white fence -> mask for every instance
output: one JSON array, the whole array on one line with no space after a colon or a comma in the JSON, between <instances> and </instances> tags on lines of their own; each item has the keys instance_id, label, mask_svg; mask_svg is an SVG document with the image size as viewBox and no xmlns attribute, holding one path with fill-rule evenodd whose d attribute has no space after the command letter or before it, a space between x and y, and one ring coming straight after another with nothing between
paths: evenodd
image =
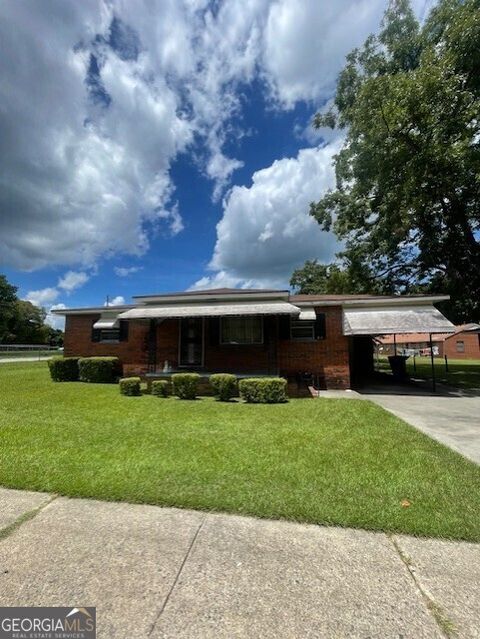
<instances>
[{"instance_id":1,"label":"white fence","mask_svg":"<svg viewBox=\"0 0 480 639\"><path fill-rule=\"evenodd\" d=\"M59 347L40 344L31 345L31 344L0 344L0 359L30 358L36 358L40 359L55 355L61 355L63 352L63 348Z\"/></svg>"}]
</instances>

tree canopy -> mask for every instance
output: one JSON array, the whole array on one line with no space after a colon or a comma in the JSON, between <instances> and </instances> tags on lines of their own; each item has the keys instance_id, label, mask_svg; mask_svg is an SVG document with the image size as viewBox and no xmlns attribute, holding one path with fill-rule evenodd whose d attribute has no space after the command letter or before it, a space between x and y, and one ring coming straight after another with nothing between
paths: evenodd
<instances>
[{"instance_id":1,"label":"tree canopy","mask_svg":"<svg viewBox=\"0 0 480 639\"><path fill-rule=\"evenodd\" d=\"M0 275L0 343L37 344L63 344L63 333L59 329L55 329L45 323L46 313L45 309L37 307L28 301L17 299L17 288L9 283L4 275Z\"/></svg>"},{"instance_id":2,"label":"tree canopy","mask_svg":"<svg viewBox=\"0 0 480 639\"><path fill-rule=\"evenodd\" d=\"M375 290L445 292L451 294L450 317L453 321L480 321L480 0L441 0L432 10L423 25L419 24L407 0L391 0L378 35L369 37L362 47L351 52L338 79L333 106L328 112L316 114L314 125L318 128L327 126L344 130L345 145L335 158L336 187L311 206L311 213L325 231L333 229L345 248L338 258L345 263L364 266L361 281L355 284L366 291Z\"/></svg>"}]
</instances>

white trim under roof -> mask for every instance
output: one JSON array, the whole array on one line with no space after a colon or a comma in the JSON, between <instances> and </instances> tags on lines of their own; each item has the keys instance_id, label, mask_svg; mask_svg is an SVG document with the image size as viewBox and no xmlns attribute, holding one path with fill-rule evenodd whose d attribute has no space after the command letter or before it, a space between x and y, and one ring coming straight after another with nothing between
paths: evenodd
<instances>
[{"instance_id":1,"label":"white trim under roof","mask_svg":"<svg viewBox=\"0 0 480 639\"><path fill-rule=\"evenodd\" d=\"M344 308L355 307L368 307L387 306L392 305L397 306L424 306L427 304L434 304L451 299L449 295L403 296L373 296L368 298L338 299L296 300L294 295L292 303L301 308L324 306L340 306Z\"/></svg>"},{"instance_id":2,"label":"white trim under roof","mask_svg":"<svg viewBox=\"0 0 480 639\"><path fill-rule=\"evenodd\" d=\"M431 305L413 305L408 308L376 307L348 309L344 307L343 314L343 335L377 335L419 333L455 333L455 326L437 309Z\"/></svg>"},{"instance_id":3,"label":"white trim under roof","mask_svg":"<svg viewBox=\"0 0 480 639\"><path fill-rule=\"evenodd\" d=\"M228 293L193 293L169 295L170 294L162 295L134 296L132 297L139 304L160 304L165 305L185 302L189 304L223 301L228 301L259 300L279 300L288 301L290 295L288 290L269 291L265 292L261 291L249 291L247 289L236 292Z\"/></svg>"},{"instance_id":4,"label":"white trim under roof","mask_svg":"<svg viewBox=\"0 0 480 639\"><path fill-rule=\"evenodd\" d=\"M201 305L197 304L183 305L174 305L150 306L148 305L137 307L119 314L119 319L143 319L166 318L201 317L232 316L259 315L298 315L300 311L299 308L287 302L275 302L257 302Z\"/></svg>"}]
</instances>

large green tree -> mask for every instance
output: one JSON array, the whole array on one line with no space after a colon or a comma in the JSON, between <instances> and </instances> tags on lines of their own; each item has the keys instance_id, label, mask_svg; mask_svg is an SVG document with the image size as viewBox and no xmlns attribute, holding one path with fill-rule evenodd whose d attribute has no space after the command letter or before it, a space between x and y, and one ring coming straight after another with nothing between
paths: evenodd
<instances>
[{"instance_id":1,"label":"large green tree","mask_svg":"<svg viewBox=\"0 0 480 639\"><path fill-rule=\"evenodd\" d=\"M344 244L342 259L363 264L368 273L365 288L371 288L371 275L377 283L376 287L402 292L410 290L451 293L450 317L455 321L480 321L480 0L440 0L421 27L416 19L407 0L392 0L386 12L379 34L368 38L363 47L350 53L338 80L333 108L327 113L317 114L314 123L317 128L328 126L344 130L345 144L335 159L336 187L311 207L311 213L325 230L333 229Z\"/></svg>"},{"instance_id":2,"label":"large green tree","mask_svg":"<svg viewBox=\"0 0 480 639\"><path fill-rule=\"evenodd\" d=\"M16 292L18 288L10 284L5 276L0 274L0 342L5 341L7 331L8 323L14 315L15 311L15 305L17 298Z\"/></svg>"},{"instance_id":3,"label":"large green tree","mask_svg":"<svg viewBox=\"0 0 480 639\"><path fill-rule=\"evenodd\" d=\"M63 332L53 328L45 323L46 313L45 309L37 307L28 301L17 299L17 288L9 283L4 275L0 275L0 343L35 344L44 344L63 345Z\"/></svg>"}]
</instances>

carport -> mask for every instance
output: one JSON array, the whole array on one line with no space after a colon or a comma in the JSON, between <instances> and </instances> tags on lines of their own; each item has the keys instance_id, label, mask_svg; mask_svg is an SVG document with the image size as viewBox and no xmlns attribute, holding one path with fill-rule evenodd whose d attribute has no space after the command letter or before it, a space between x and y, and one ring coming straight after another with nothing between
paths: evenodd
<instances>
[{"instance_id":1,"label":"carport","mask_svg":"<svg viewBox=\"0 0 480 639\"><path fill-rule=\"evenodd\" d=\"M430 297L420 296L415 299L410 298L406 299L398 298L391 300L386 304L367 300L350 304L345 303L343 309L343 334L352 337L351 346L352 379L358 378L362 373L362 367L365 373L373 366L373 338L382 335L394 335L394 341L397 334L421 333L428 333L430 340L430 353L432 376L432 389L436 390L435 374L432 335L436 333L455 333L455 327L433 304L447 300L449 296L442 296ZM372 355L372 365L368 360L370 350Z\"/></svg>"}]
</instances>

